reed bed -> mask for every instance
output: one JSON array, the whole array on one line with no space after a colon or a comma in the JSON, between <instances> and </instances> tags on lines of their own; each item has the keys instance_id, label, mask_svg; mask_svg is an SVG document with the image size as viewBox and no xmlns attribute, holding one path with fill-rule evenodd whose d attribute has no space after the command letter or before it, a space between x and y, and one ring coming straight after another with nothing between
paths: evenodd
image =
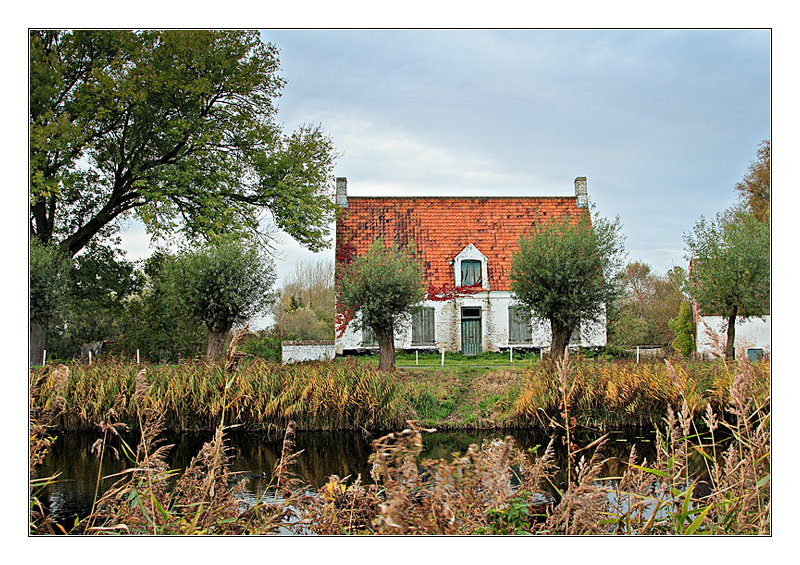
<instances>
[{"instance_id":1,"label":"reed bed","mask_svg":"<svg viewBox=\"0 0 800 565\"><path fill-rule=\"evenodd\" d=\"M395 382L371 366L354 362L319 362L284 365L257 358L241 362L235 370L236 378L226 390L232 373L222 364L183 364L175 366L146 366L150 388L145 401L147 408L163 415L168 430L214 430L230 399L237 399L229 408L228 420L249 429L284 429L290 420L304 429L370 428L375 427L390 428L402 423L404 402ZM41 379L42 408L51 411L58 402L64 406L53 418L52 424L64 430L92 429L113 408L119 421L135 428L139 425L135 404L124 400L136 387L136 378L143 366L112 361L90 365L73 364L68 366L68 382L58 385L47 375L52 375L50 368L31 370L32 380Z\"/></svg>"},{"instance_id":2,"label":"reed bed","mask_svg":"<svg viewBox=\"0 0 800 565\"><path fill-rule=\"evenodd\" d=\"M605 435L582 447L575 443L573 402L580 390L581 368L567 357L555 366L556 413L551 423L560 431L541 454L518 451L510 437L484 442L448 459L419 461L426 429L411 421L404 430L383 435L373 441L371 481L334 475L318 490L303 485L292 469L303 453L293 451L294 420L287 423L283 449L263 498L250 507L237 496L242 483L228 471L225 439L228 423L245 400L239 373L230 374L220 388L220 413L215 434L179 477L163 464L169 448L158 438L165 425L165 416L151 407L158 389L148 370L141 370L125 385L97 424L104 434L93 448L99 458L124 455L133 464L106 493L98 493L91 514L77 522L69 532L52 522L35 497L35 480L31 486L30 532L34 534L60 533L169 535L318 534L479 534L610 535L770 534L771 530L771 409L756 367L745 360L727 366L731 379L724 395L715 379L716 402L725 402L725 414L717 412L712 401L706 402L698 420L694 412L699 397L693 382L674 366L665 364L667 375L677 393L659 425L654 460L639 460L634 446L626 461L603 459ZM60 366L32 381L31 410L31 472L49 444L47 430L56 416L68 409L69 367ZM138 446L127 445L120 432L127 427L117 416L127 410L135 414L141 437ZM567 446L567 484L556 488L554 446L558 440ZM700 479L690 468L689 458L699 454L706 471ZM53 387L49 408L42 405L44 386ZM306 398L302 389L292 398ZM336 389L334 380L325 393Z\"/></svg>"},{"instance_id":3,"label":"reed bed","mask_svg":"<svg viewBox=\"0 0 800 565\"><path fill-rule=\"evenodd\" d=\"M730 400L730 389L740 365L723 361L695 363L677 361L638 363L628 362L591 362L578 359L573 362L569 410L578 427L594 429L607 429L640 426L652 427L666 417L670 406L677 407L686 401L694 416L703 415L709 406L719 414L725 414ZM565 392L559 380L561 374L556 363L546 361L528 366L523 370L519 395L513 403L509 421L518 425L537 424L552 427L562 411ZM752 398L760 405L770 395L770 361L760 361L749 365L752 376Z\"/></svg>"}]
</instances>

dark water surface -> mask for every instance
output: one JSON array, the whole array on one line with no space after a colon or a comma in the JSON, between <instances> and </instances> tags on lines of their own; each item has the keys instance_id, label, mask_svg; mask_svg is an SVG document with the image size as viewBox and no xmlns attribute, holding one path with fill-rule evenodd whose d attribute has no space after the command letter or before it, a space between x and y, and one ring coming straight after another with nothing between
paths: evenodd
<instances>
[{"instance_id":1,"label":"dark water surface","mask_svg":"<svg viewBox=\"0 0 800 565\"><path fill-rule=\"evenodd\" d=\"M98 432L59 433L44 462L37 470L37 477L47 477L60 473L56 482L38 493L39 500L52 512L54 519L70 530L76 516L83 517L90 512L100 469L98 457L91 452L91 446L101 436ZM364 483L371 483L369 459L372 441L381 434L370 436L360 432L298 432L295 437L296 451L303 450L292 470L315 490L325 484L331 475L355 478L360 474ZM231 432L225 437L231 460L230 471L251 478L242 497L251 503L258 499L268 481L251 480L265 472L268 480L281 452L283 437L263 433ZM424 449L421 459L449 458L453 452L464 453L472 443L512 436L517 447L523 450L536 449L542 454L551 438L543 433L528 430L500 431L440 432L423 435ZM603 458L609 458L608 476L622 472L621 464L615 459L627 460L632 445L636 444L637 454L652 460L652 436L637 430L630 433L612 433L603 452ZM183 470L206 442L214 436L210 433L164 434L168 444L174 444L167 461L171 469ZM102 476L108 476L120 472L129 466L128 462L114 459L108 449L103 461ZM556 441L556 463L563 474L566 463L566 454L559 437ZM578 437L578 445L586 445L599 437L600 433ZM111 486L119 477L100 481L100 493ZM125 441L135 449L138 437L132 436ZM593 449L584 453L590 458Z\"/></svg>"}]
</instances>

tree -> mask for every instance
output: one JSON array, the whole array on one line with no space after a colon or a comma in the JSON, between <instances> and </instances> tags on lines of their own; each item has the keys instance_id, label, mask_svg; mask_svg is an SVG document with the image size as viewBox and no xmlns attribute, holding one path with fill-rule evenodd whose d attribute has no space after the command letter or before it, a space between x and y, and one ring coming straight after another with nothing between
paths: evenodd
<instances>
[{"instance_id":1,"label":"tree","mask_svg":"<svg viewBox=\"0 0 800 565\"><path fill-rule=\"evenodd\" d=\"M400 249L394 242L386 247L381 239L376 239L365 254L356 258L352 263L340 266L342 274L337 282L340 303L354 314L354 322L360 320L361 324L372 329L376 336L380 348L379 371L389 371L394 367L395 359L394 333L403 319L409 316L413 308L426 298L426 287L420 263L415 257L413 242L407 249Z\"/></svg>"},{"instance_id":2,"label":"tree","mask_svg":"<svg viewBox=\"0 0 800 565\"><path fill-rule=\"evenodd\" d=\"M278 76L279 63L277 47L263 43L255 31L170 30L166 31L30 31L30 235L45 245L52 242L71 257L95 238L111 236L120 229L120 219L139 218L154 238L165 238L179 228L188 240L223 233L255 233L268 240L269 231L261 221L267 219L313 251L326 247L334 208L332 198L332 167L336 156L330 139L317 125L305 125L287 136L275 121L275 103L286 80Z\"/></svg>"},{"instance_id":3,"label":"tree","mask_svg":"<svg viewBox=\"0 0 800 565\"><path fill-rule=\"evenodd\" d=\"M29 244L30 277L29 290L29 361L31 365L41 363L44 351L47 346L47 328L64 312L69 289L69 275L72 264L71 259L54 246L46 246L32 239Z\"/></svg>"},{"instance_id":4,"label":"tree","mask_svg":"<svg viewBox=\"0 0 800 565\"><path fill-rule=\"evenodd\" d=\"M626 266L621 278L624 292L621 298L614 306L615 312L609 315L609 340L621 345L667 345L672 341L673 335L668 323L669 319L677 316L684 297L681 287L685 271L679 267L675 267L662 276L652 271L650 265L634 260Z\"/></svg>"},{"instance_id":5,"label":"tree","mask_svg":"<svg viewBox=\"0 0 800 565\"><path fill-rule=\"evenodd\" d=\"M696 350L695 336L696 326L693 321L691 308L687 301L682 301L680 307L679 315L669 320L668 325L674 336L673 342L673 346L682 356L687 357Z\"/></svg>"},{"instance_id":6,"label":"tree","mask_svg":"<svg viewBox=\"0 0 800 565\"><path fill-rule=\"evenodd\" d=\"M285 338L322 340L334 338L335 283L334 263L329 260L319 260L317 261L297 261L294 272L289 275L278 293L280 298L273 304L272 312L279 330Z\"/></svg>"},{"instance_id":7,"label":"tree","mask_svg":"<svg viewBox=\"0 0 800 565\"><path fill-rule=\"evenodd\" d=\"M624 258L623 238L618 216L613 223L596 215L593 221L587 209L574 223L569 218L536 225L520 238L517 251L513 254L510 275L512 292L519 301L550 322L552 334L551 355L556 358L562 358L573 331L584 321L598 321L604 318L606 305L614 301L621 292L619 272Z\"/></svg>"},{"instance_id":8,"label":"tree","mask_svg":"<svg viewBox=\"0 0 800 565\"><path fill-rule=\"evenodd\" d=\"M734 208L717 214L715 220L710 221L702 216L695 225L692 233L683 234L687 252L686 257L691 262L690 275L691 294L703 314L723 316L727 321L727 332L725 355L729 360L734 358L735 325L737 318L765 315L769 310L770 292L770 247L769 226L757 220L753 214L743 210Z\"/></svg>"},{"instance_id":9,"label":"tree","mask_svg":"<svg viewBox=\"0 0 800 565\"><path fill-rule=\"evenodd\" d=\"M771 139L765 139L760 145L757 151L757 160L750 163L748 171L741 181L734 186L739 193L740 197L747 205L751 212L758 221L769 224L771 196Z\"/></svg>"},{"instance_id":10,"label":"tree","mask_svg":"<svg viewBox=\"0 0 800 565\"><path fill-rule=\"evenodd\" d=\"M131 356L138 350L141 358L153 362L178 362L181 357L190 359L197 357L203 348L207 348L208 334L203 324L189 315L177 297L171 275L172 265L177 257L158 249L140 265L138 270L143 281L141 290L126 301L121 334L109 348L116 353Z\"/></svg>"},{"instance_id":11,"label":"tree","mask_svg":"<svg viewBox=\"0 0 800 565\"><path fill-rule=\"evenodd\" d=\"M232 238L219 238L198 249L188 249L178 254L174 262L169 263L170 277L177 299L190 316L205 325L209 333L205 360L209 362L217 360L222 355L227 334L235 325L243 323L262 313L274 299L271 289L276 279L274 262L260 251L256 245L249 245Z\"/></svg>"}]
</instances>

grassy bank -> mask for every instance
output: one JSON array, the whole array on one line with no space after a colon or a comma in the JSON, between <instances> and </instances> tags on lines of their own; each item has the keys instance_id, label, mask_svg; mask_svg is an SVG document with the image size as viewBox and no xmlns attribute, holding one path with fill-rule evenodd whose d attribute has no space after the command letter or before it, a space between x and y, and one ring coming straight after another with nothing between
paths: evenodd
<instances>
[{"instance_id":1,"label":"grassy bank","mask_svg":"<svg viewBox=\"0 0 800 565\"><path fill-rule=\"evenodd\" d=\"M645 381L659 384L641 398L674 399L659 426L653 461L639 460L634 446L627 461L608 462L603 455L605 434L586 445L577 445L575 431L579 400L609 389L598 386L610 375L623 379L622 374L567 361L502 372L395 374L390 381L370 381L372 373L356 362L307 365L283 370L305 385L282 382L294 388L287 406L313 421L336 421L331 414L360 414L358 422L377 421L368 401L347 399L372 394L351 386L352 375L375 384L396 405L394 410L416 410L423 404L434 410L430 419L457 422L484 409L487 421L532 421L527 408L544 381L554 387L548 425L557 428L567 447L566 484L552 495L554 468L553 443L540 452L519 451L510 438L486 442L448 460L420 461L426 429L416 424L374 439L370 481L332 476L326 485L310 493L291 471L298 457L293 448L294 421L287 421L283 452L274 469L272 486L253 507L237 499L237 482L227 468L226 429L246 412L248 385L236 383L247 374L246 368L217 380L205 399L219 407L216 433L178 477L164 463L167 447L159 443L169 404L159 404L166 388L157 386L148 369L120 379L117 397L98 423L104 435L93 448L101 460L119 451L133 464L106 493L98 493L92 512L67 531L51 521L36 498L36 487L55 478L32 480L30 533L133 534L452 534L767 534L771 533L770 462L771 415L769 396L763 396L764 376L770 374L768 365L739 364L707 369L705 385L690 369L667 366L666 376L676 393L669 392L660 372L626 367L643 391ZM37 376L31 394L31 475L49 446L48 427L69 411L79 388L65 366ZM136 446L126 444L119 434L118 413L135 418L142 438ZM301 406L320 404L322 396L310 389L327 383L324 394L338 394L321 415ZM689 470L689 456L699 452L706 470L701 484ZM483 404L487 390L496 390L496 400ZM361 411L329 407L359 405ZM724 445L717 438L723 431L730 440Z\"/></svg>"}]
</instances>

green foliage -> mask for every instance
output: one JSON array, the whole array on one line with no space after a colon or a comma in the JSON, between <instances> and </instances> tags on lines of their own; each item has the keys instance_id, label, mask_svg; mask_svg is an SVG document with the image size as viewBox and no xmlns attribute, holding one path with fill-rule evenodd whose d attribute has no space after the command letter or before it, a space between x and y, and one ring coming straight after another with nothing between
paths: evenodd
<instances>
[{"instance_id":1,"label":"green foliage","mask_svg":"<svg viewBox=\"0 0 800 565\"><path fill-rule=\"evenodd\" d=\"M519 250L513 254L510 274L512 291L517 299L543 318L550 320L554 338L554 353L561 356L571 334L581 321L598 321L605 315L605 305L613 301L620 293L619 272L624 253L618 217L613 223L596 216L593 225L588 210L574 224L568 219L556 220L536 226L519 240Z\"/></svg>"},{"instance_id":2,"label":"green foliage","mask_svg":"<svg viewBox=\"0 0 800 565\"><path fill-rule=\"evenodd\" d=\"M694 335L696 330L692 315L691 308L688 302L685 301L681 303L679 316L669 319L669 327L674 335L673 346L682 356L687 357L696 350L696 347Z\"/></svg>"},{"instance_id":3,"label":"green foliage","mask_svg":"<svg viewBox=\"0 0 800 565\"><path fill-rule=\"evenodd\" d=\"M274 330L261 330L246 335L238 348L241 352L267 360L278 362L282 361L282 347L281 343L283 339L281 334Z\"/></svg>"},{"instance_id":4,"label":"green foliage","mask_svg":"<svg viewBox=\"0 0 800 565\"><path fill-rule=\"evenodd\" d=\"M479 528L475 533L481 535L523 535L531 533L535 523L535 515L532 511L532 495L524 489L520 489L514 495L504 506L487 509L485 517L488 526Z\"/></svg>"},{"instance_id":5,"label":"green foliage","mask_svg":"<svg viewBox=\"0 0 800 565\"><path fill-rule=\"evenodd\" d=\"M231 239L218 239L197 249L186 249L168 264L169 274L178 301L191 317L204 324L210 332L227 332L235 325L244 323L263 312L274 299L270 291L276 279L273 261L262 253L255 245L250 245Z\"/></svg>"},{"instance_id":6,"label":"green foliage","mask_svg":"<svg viewBox=\"0 0 800 565\"><path fill-rule=\"evenodd\" d=\"M65 308L70 288L70 272L72 268L72 260L56 247L43 245L32 238L29 245L29 321L44 325L58 318Z\"/></svg>"},{"instance_id":7,"label":"green foliage","mask_svg":"<svg viewBox=\"0 0 800 565\"><path fill-rule=\"evenodd\" d=\"M30 69L30 233L42 242L56 241L67 254L74 255L94 238L110 236L120 228L116 220L133 216L143 221L152 235L167 238L178 227L189 239L223 233L257 233L265 210L277 226L312 251L326 247L334 208L332 198L332 168L336 155L330 138L316 125L303 125L287 136L276 122L276 101L285 82L279 75L278 49L262 42L257 31L165 30L46 31L32 30L29 37Z\"/></svg>"},{"instance_id":8,"label":"green foliage","mask_svg":"<svg viewBox=\"0 0 800 565\"><path fill-rule=\"evenodd\" d=\"M175 261L175 257L157 250L143 264L141 270L144 280L144 287L138 294L126 302L126 307L123 332L108 349L127 358L133 358L138 349L142 361L175 363L180 359L193 359L198 356L207 338L207 332L202 323L191 318L178 301L172 279L169 275L170 264Z\"/></svg>"},{"instance_id":9,"label":"green foliage","mask_svg":"<svg viewBox=\"0 0 800 565\"><path fill-rule=\"evenodd\" d=\"M729 328L726 356L733 358L733 325L737 317L766 315L769 311L770 293L770 225L758 221L753 215L742 210L732 209L717 214L715 219L710 221L703 217L695 224L692 233L684 234L687 260L693 261L690 284L692 296L698 303L702 312L707 315L719 315L728 319Z\"/></svg>"},{"instance_id":10,"label":"green foliage","mask_svg":"<svg viewBox=\"0 0 800 565\"><path fill-rule=\"evenodd\" d=\"M356 320L360 319L362 324L373 329L383 350L387 342L391 344L391 365L394 361L393 334L399 323L411 313L412 309L426 298L427 290L419 261L415 258L413 244L406 250L400 250L394 242L388 247L379 239L374 241L367 253L359 257L351 264L342 266L343 274L339 281L339 293L341 302L352 311L356 313Z\"/></svg>"}]
</instances>

